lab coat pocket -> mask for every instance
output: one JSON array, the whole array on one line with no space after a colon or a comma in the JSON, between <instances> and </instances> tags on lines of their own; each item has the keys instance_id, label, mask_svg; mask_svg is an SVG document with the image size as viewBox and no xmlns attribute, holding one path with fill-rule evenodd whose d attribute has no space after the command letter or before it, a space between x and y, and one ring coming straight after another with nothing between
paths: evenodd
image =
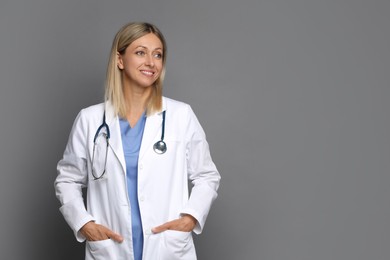
<instances>
[{"instance_id":1,"label":"lab coat pocket","mask_svg":"<svg viewBox=\"0 0 390 260\"><path fill-rule=\"evenodd\" d=\"M196 260L196 255L194 246L191 232L186 232L171 230L166 231L162 232L162 236L160 244L160 256L161 256L160 260Z\"/></svg>"},{"instance_id":2,"label":"lab coat pocket","mask_svg":"<svg viewBox=\"0 0 390 260\"><path fill-rule=\"evenodd\" d=\"M100 260L115 259L114 241L110 239L105 239L107 240L95 241L88 241L86 242L88 250L93 259L97 260L102 259Z\"/></svg>"}]
</instances>

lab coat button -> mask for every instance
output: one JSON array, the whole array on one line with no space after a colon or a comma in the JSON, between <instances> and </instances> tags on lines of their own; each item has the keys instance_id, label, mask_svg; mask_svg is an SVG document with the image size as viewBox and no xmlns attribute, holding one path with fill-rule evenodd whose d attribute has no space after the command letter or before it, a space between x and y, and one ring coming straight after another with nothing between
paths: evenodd
<instances>
[{"instance_id":1,"label":"lab coat button","mask_svg":"<svg viewBox=\"0 0 390 260\"><path fill-rule=\"evenodd\" d=\"M143 169L143 165L141 163L139 166L140 171L141 170Z\"/></svg>"},{"instance_id":2,"label":"lab coat button","mask_svg":"<svg viewBox=\"0 0 390 260\"><path fill-rule=\"evenodd\" d=\"M152 234L151 229L147 229L145 232L146 235L151 235Z\"/></svg>"},{"instance_id":3,"label":"lab coat button","mask_svg":"<svg viewBox=\"0 0 390 260\"><path fill-rule=\"evenodd\" d=\"M144 196L140 196L139 200L142 202L145 200Z\"/></svg>"}]
</instances>

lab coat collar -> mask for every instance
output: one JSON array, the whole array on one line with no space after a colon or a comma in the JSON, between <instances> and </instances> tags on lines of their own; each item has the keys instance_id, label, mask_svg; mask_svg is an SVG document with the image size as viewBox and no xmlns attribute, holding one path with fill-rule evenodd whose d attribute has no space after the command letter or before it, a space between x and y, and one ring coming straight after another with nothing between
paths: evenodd
<instances>
[{"instance_id":1,"label":"lab coat collar","mask_svg":"<svg viewBox=\"0 0 390 260\"><path fill-rule=\"evenodd\" d=\"M106 121L109 126L110 126L117 120L117 116L114 112L114 109L112 104L108 101L104 103L106 104L105 105ZM167 107L167 101L165 97L162 97L162 110L153 114L148 116L148 118L154 116L158 115L161 116L163 111L165 111Z\"/></svg>"}]
</instances>

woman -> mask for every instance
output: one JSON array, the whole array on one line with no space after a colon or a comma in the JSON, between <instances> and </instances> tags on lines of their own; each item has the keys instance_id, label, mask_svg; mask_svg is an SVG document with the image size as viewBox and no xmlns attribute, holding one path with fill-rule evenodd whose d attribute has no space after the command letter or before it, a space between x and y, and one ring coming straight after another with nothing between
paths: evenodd
<instances>
[{"instance_id":1,"label":"woman","mask_svg":"<svg viewBox=\"0 0 390 260\"><path fill-rule=\"evenodd\" d=\"M162 83L165 71L166 44L163 36L156 26L146 23L130 23L121 28L116 35L112 47L107 72L106 93L105 102L81 110L74 123L63 157L59 162L57 168L58 175L55 181L56 195L62 205L60 210L79 242L86 240L86 259L119 259L152 260L197 259L191 233L201 233L211 206L216 197L220 180L220 176L211 158L204 132L189 105L162 96ZM83 187L87 187L86 208L82 195ZM189 194L188 180L192 182L193 186Z\"/></svg>"}]
</instances>

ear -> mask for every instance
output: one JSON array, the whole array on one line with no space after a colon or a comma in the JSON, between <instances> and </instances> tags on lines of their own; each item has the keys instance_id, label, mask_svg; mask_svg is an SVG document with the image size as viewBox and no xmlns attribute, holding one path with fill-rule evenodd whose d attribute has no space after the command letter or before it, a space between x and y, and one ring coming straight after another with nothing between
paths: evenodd
<instances>
[{"instance_id":1,"label":"ear","mask_svg":"<svg viewBox=\"0 0 390 260\"><path fill-rule=\"evenodd\" d=\"M122 56L118 51L117 54L117 65L120 70L124 69L123 61Z\"/></svg>"}]
</instances>

